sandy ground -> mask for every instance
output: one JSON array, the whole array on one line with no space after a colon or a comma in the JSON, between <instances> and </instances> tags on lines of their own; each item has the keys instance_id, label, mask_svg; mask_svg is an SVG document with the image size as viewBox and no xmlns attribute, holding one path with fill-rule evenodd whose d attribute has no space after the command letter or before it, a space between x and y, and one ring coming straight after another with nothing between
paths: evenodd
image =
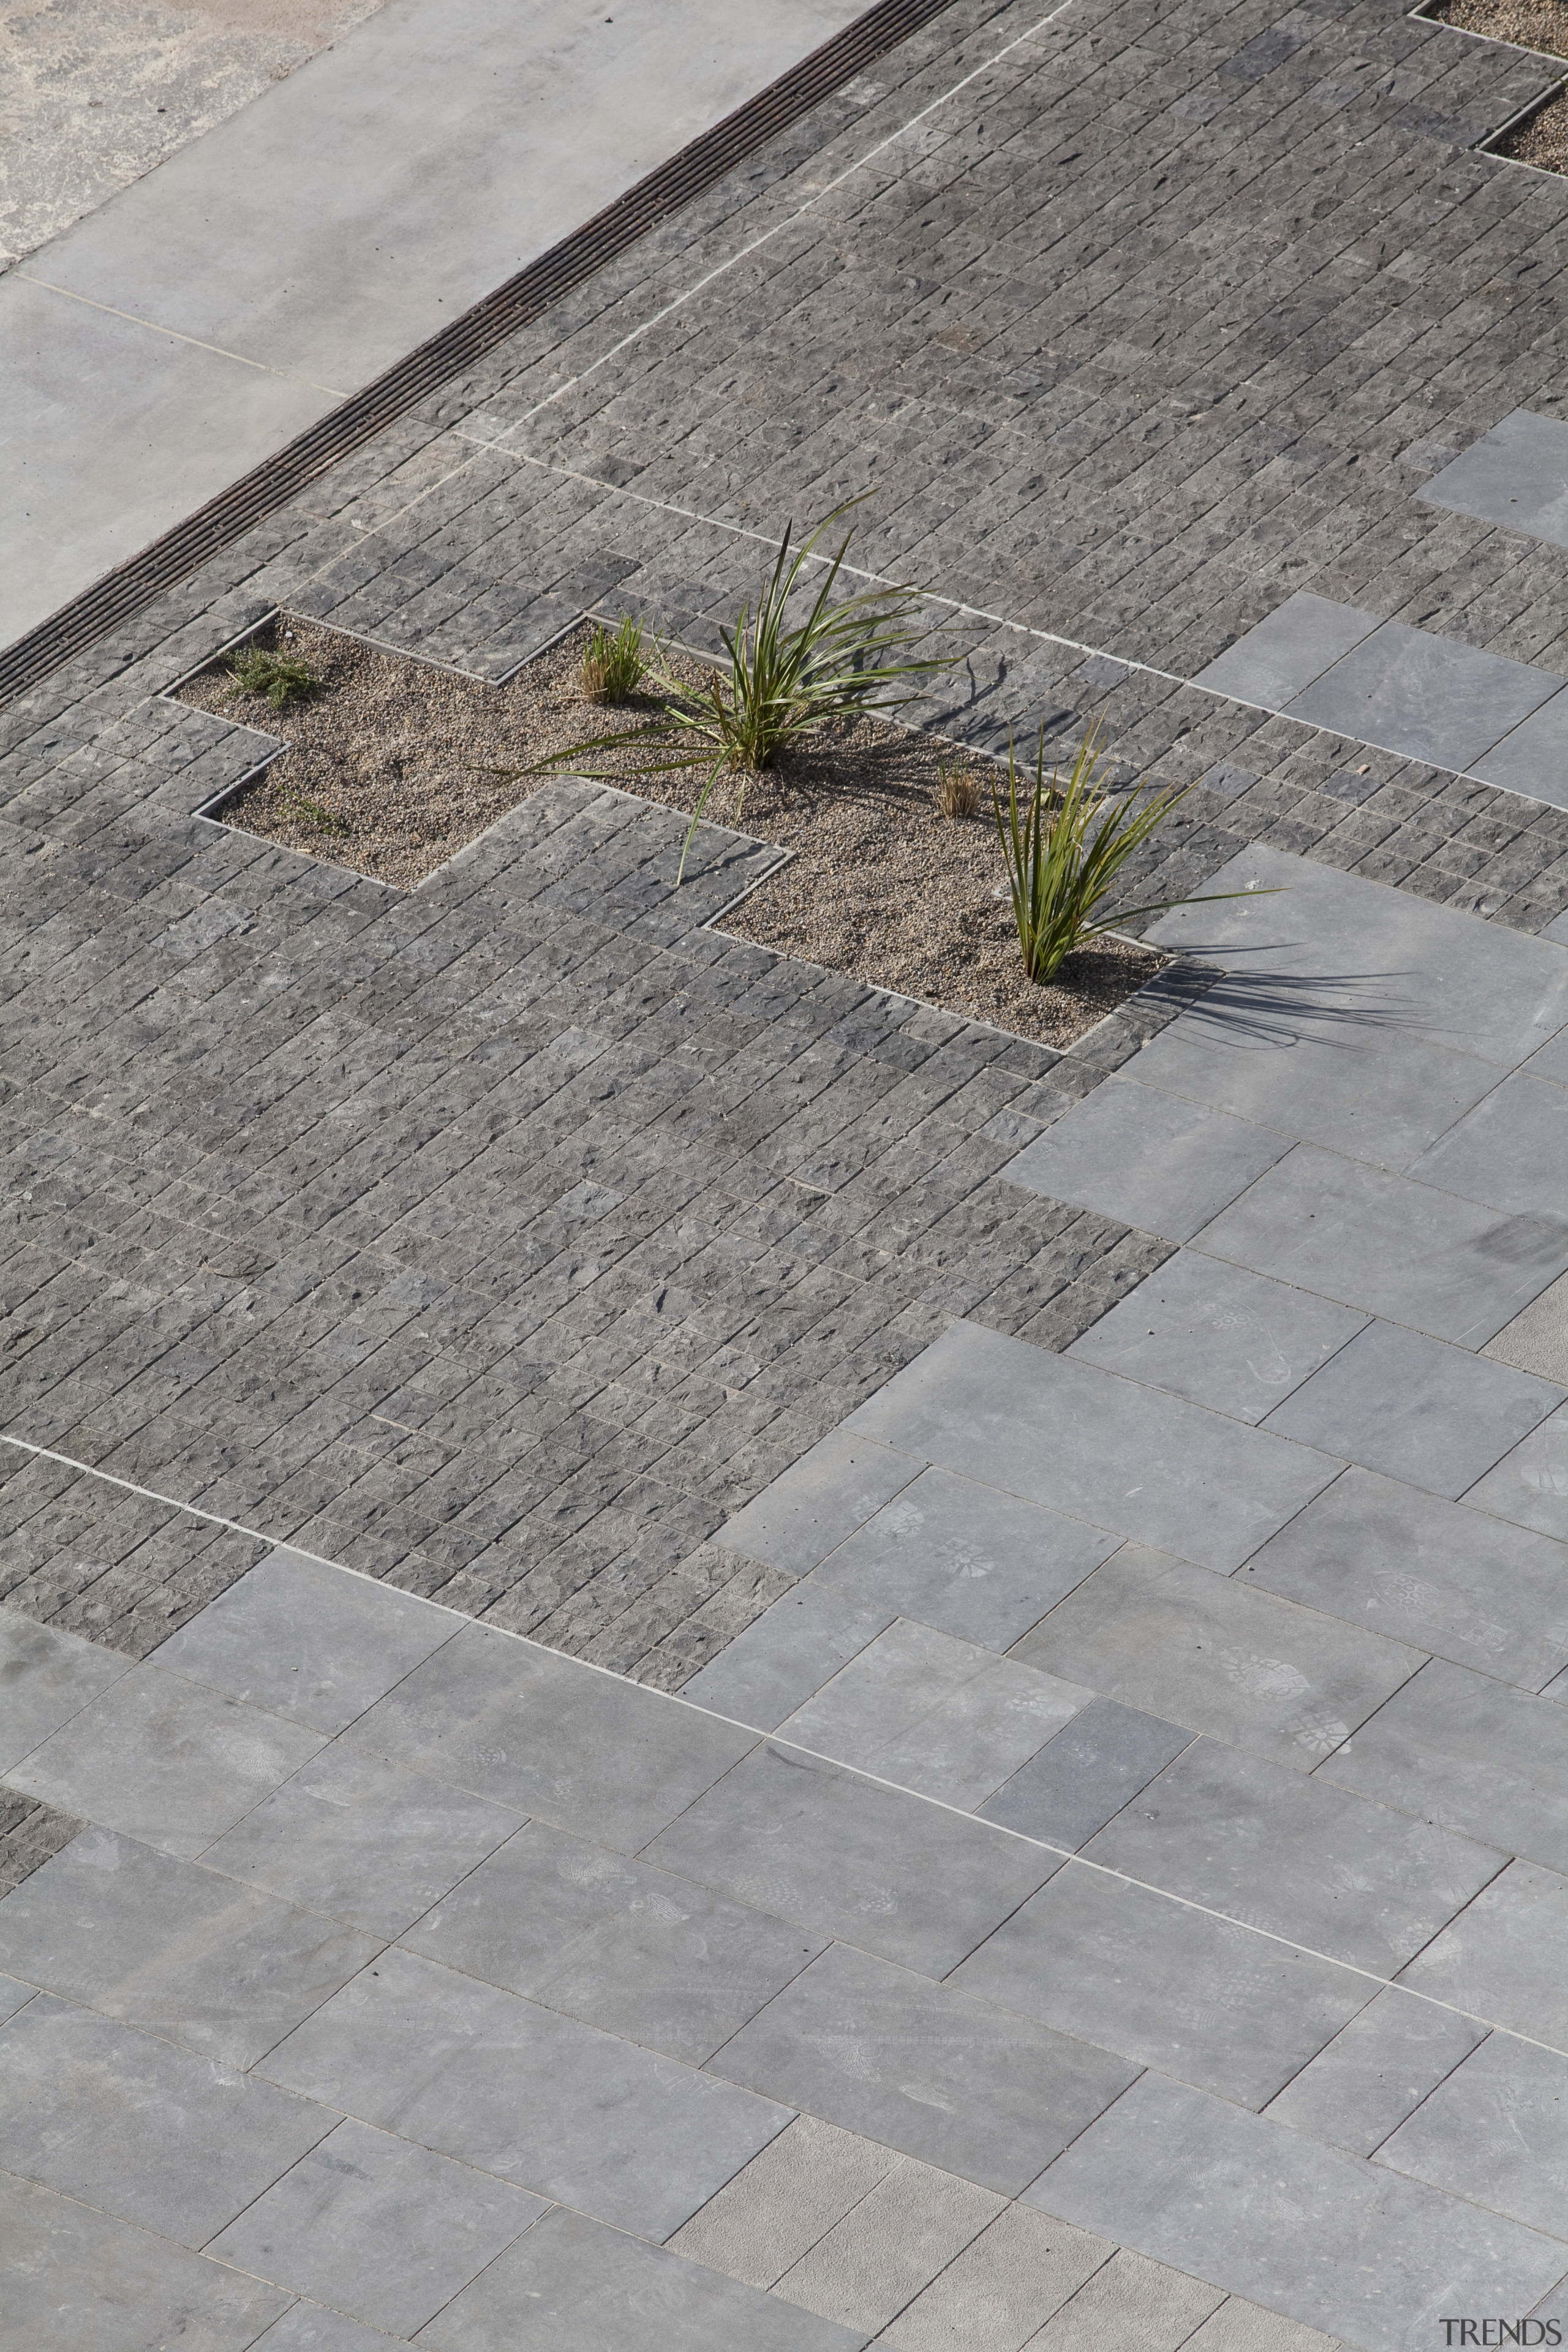
<instances>
[{"instance_id":1,"label":"sandy ground","mask_svg":"<svg viewBox=\"0 0 1568 2352\"><path fill-rule=\"evenodd\" d=\"M989 805L988 767L977 813L957 822L942 816L936 798L943 767L962 766L950 746L883 722L847 724L742 787L722 778L706 813L793 851L791 862L724 920L724 930L1056 1045L1068 1044L1157 971L1160 960L1145 950L1110 943L1073 959L1058 984L1038 988L1025 978L1007 899L995 897L1005 872ZM500 688L463 679L298 620L284 620L262 640L310 665L324 690L276 710L216 667L182 689L184 698L280 735L291 749L221 812L228 822L404 887L415 886L543 780L503 774L591 737L646 724L648 705L608 710L583 699L579 674L585 632L578 631ZM634 777L634 752L615 751L590 761L648 798L690 810L704 778L697 769L658 779ZM673 656L671 670L694 684L707 674L694 659Z\"/></svg>"},{"instance_id":2,"label":"sandy ground","mask_svg":"<svg viewBox=\"0 0 1568 2352\"><path fill-rule=\"evenodd\" d=\"M0 261L21 259L301 65L376 9L382 0L199 0L182 7L138 5L138 0L0 0Z\"/></svg>"}]
</instances>

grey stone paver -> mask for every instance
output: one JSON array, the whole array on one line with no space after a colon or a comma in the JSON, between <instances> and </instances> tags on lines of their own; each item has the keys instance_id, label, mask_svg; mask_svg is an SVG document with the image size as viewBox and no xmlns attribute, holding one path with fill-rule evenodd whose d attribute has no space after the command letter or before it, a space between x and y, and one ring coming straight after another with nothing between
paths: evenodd
<instances>
[{"instance_id":1,"label":"grey stone paver","mask_svg":"<svg viewBox=\"0 0 1568 2352\"><path fill-rule=\"evenodd\" d=\"M1427 502L1562 545L1568 545L1568 500L1562 485L1568 467L1568 421L1520 408L1510 413L1425 484L1418 496Z\"/></svg>"},{"instance_id":2,"label":"grey stone paver","mask_svg":"<svg viewBox=\"0 0 1568 2352\"><path fill-rule=\"evenodd\" d=\"M1512 733L1563 685L1560 675L1479 650L1390 619L1363 639L1287 705L1289 714L1372 745L1457 771L1468 772L1493 745Z\"/></svg>"},{"instance_id":3,"label":"grey stone paver","mask_svg":"<svg viewBox=\"0 0 1568 2352\"><path fill-rule=\"evenodd\" d=\"M1415 2000L1392 1990L1379 1994L1285 2088L1265 2111L1269 2116L1331 2145L1367 2158L1486 2036L1486 2027L1433 2000Z\"/></svg>"},{"instance_id":4,"label":"grey stone paver","mask_svg":"<svg viewBox=\"0 0 1568 2352\"><path fill-rule=\"evenodd\" d=\"M695 1703L766 1731L773 1729L895 1621L892 1604L866 1606L834 1584L811 1581L785 1593L713 1658L684 1686L684 1694Z\"/></svg>"},{"instance_id":5,"label":"grey stone paver","mask_svg":"<svg viewBox=\"0 0 1568 2352\"><path fill-rule=\"evenodd\" d=\"M1192 1735L1181 1727L1107 1699L1094 1699L977 1810L986 1818L1054 1845L1079 1850L1152 1780L1188 1743Z\"/></svg>"},{"instance_id":6,"label":"grey stone paver","mask_svg":"<svg viewBox=\"0 0 1568 2352\"><path fill-rule=\"evenodd\" d=\"M1380 625L1380 615L1298 590L1198 674L1194 682L1218 693L1278 712Z\"/></svg>"},{"instance_id":7,"label":"grey stone paver","mask_svg":"<svg viewBox=\"0 0 1568 2352\"><path fill-rule=\"evenodd\" d=\"M1550 1959L1568 1901L1568 1882L1557 1874L1514 1860L1403 1970L1400 1981L1430 1997L1559 2046L1568 2040L1568 2010L1561 1980Z\"/></svg>"},{"instance_id":8,"label":"grey stone paver","mask_svg":"<svg viewBox=\"0 0 1568 2352\"><path fill-rule=\"evenodd\" d=\"M1469 1506L1562 1540L1568 1540L1568 1409L1559 1409L1468 1490L1464 1498Z\"/></svg>"},{"instance_id":9,"label":"grey stone paver","mask_svg":"<svg viewBox=\"0 0 1568 2352\"><path fill-rule=\"evenodd\" d=\"M1172 1240L1188 1241L1288 1149L1285 1138L1258 1127L1247 1127L1218 1111L1152 1092L1129 1080L1110 1083L1025 1149L1010 1168L1010 1180L1050 1196L1074 1201Z\"/></svg>"},{"instance_id":10,"label":"grey stone paver","mask_svg":"<svg viewBox=\"0 0 1568 2352\"><path fill-rule=\"evenodd\" d=\"M0 1770L16 1763L125 1672L124 1661L88 1642L44 1626L9 1611L0 1612Z\"/></svg>"},{"instance_id":11,"label":"grey stone paver","mask_svg":"<svg viewBox=\"0 0 1568 2352\"><path fill-rule=\"evenodd\" d=\"M1563 2186L1568 2162L1568 2116L1564 2111L1568 2059L1502 2034L1493 2034L1454 2070L1379 2148L1376 2160L1406 2176L1455 2190L1519 2221L1561 2235Z\"/></svg>"}]
</instances>

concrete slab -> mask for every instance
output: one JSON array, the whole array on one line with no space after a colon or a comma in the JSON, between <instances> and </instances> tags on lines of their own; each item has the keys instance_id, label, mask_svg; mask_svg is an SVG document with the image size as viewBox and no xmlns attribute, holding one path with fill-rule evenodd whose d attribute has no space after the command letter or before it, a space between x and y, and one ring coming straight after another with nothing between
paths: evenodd
<instances>
[{"instance_id":1,"label":"concrete slab","mask_svg":"<svg viewBox=\"0 0 1568 2352\"><path fill-rule=\"evenodd\" d=\"M1155 1713L1163 1706L1177 1723L1308 1772L1422 1665L1425 1652L1260 1590L1252 1579L1224 1576L1130 1544L1107 1563L1020 1644L1018 1654L1049 1671L1090 1685L1125 1706Z\"/></svg>"},{"instance_id":2,"label":"concrete slab","mask_svg":"<svg viewBox=\"0 0 1568 2352\"><path fill-rule=\"evenodd\" d=\"M157 1665L327 1735L339 1732L458 1630L459 1622L448 1611L281 1548L273 1551L153 1654Z\"/></svg>"},{"instance_id":3,"label":"concrete slab","mask_svg":"<svg viewBox=\"0 0 1568 2352\"><path fill-rule=\"evenodd\" d=\"M1420 501L1520 531L1558 546L1568 546L1568 421L1518 408L1435 476L1417 495Z\"/></svg>"},{"instance_id":4,"label":"concrete slab","mask_svg":"<svg viewBox=\"0 0 1568 2352\"><path fill-rule=\"evenodd\" d=\"M1360 1468L1352 1470L1261 1549L1247 1570L1248 1581L1419 1649L1428 1650L1538 1691L1568 1663L1568 1550L1553 1540Z\"/></svg>"},{"instance_id":5,"label":"concrete slab","mask_svg":"<svg viewBox=\"0 0 1568 2352\"><path fill-rule=\"evenodd\" d=\"M1371 2352L1400 2352L1436 2333L1445 2312L1527 2310L1563 2262L1560 2242L1381 2170L1197 2090L1147 2074L1033 2187L1026 2201L1205 2278Z\"/></svg>"},{"instance_id":6,"label":"concrete slab","mask_svg":"<svg viewBox=\"0 0 1568 2352\"><path fill-rule=\"evenodd\" d=\"M1434 1660L1320 1769L1323 1778L1568 1875L1568 1710L1443 1660Z\"/></svg>"},{"instance_id":7,"label":"concrete slab","mask_svg":"<svg viewBox=\"0 0 1568 2352\"><path fill-rule=\"evenodd\" d=\"M1178 1242L1187 1240L1286 1151L1287 1138L1211 1109L1152 1092L1131 1078L1112 1076L1018 1153L1005 1171L1007 1181Z\"/></svg>"},{"instance_id":8,"label":"concrete slab","mask_svg":"<svg viewBox=\"0 0 1568 2352\"><path fill-rule=\"evenodd\" d=\"M1245 2106L1261 2107L1365 2004L1370 1990L1363 1976L1071 1860L952 1975L957 1989L1166 2074L1212 2089Z\"/></svg>"},{"instance_id":9,"label":"concrete slab","mask_svg":"<svg viewBox=\"0 0 1568 2352\"><path fill-rule=\"evenodd\" d=\"M667 2237L788 2121L786 2110L508 1993L395 1948L277 2047L258 2070L269 2081L331 2102L386 2131L657 2241Z\"/></svg>"},{"instance_id":10,"label":"concrete slab","mask_svg":"<svg viewBox=\"0 0 1568 2352\"><path fill-rule=\"evenodd\" d=\"M879 2330L946 2269L984 2228L1007 2209L1000 2198L939 2168L901 2158L854 2210L835 2224L777 2283L776 2294L841 2325Z\"/></svg>"},{"instance_id":11,"label":"concrete slab","mask_svg":"<svg viewBox=\"0 0 1568 2352\"><path fill-rule=\"evenodd\" d=\"M1562 676L1490 654L1399 622L1386 622L1284 707L1287 715L1405 757L1463 772L1563 688Z\"/></svg>"},{"instance_id":12,"label":"concrete slab","mask_svg":"<svg viewBox=\"0 0 1568 2352\"><path fill-rule=\"evenodd\" d=\"M1129 1802L1188 1744L1193 1735L1183 1728L1106 1699L1096 1699L979 1809L984 1817L1047 1843L1077 1851Z\"/></svg>"},{"instance_id":13,"label":"concrete slab","mask_svg":"<svg viewBox=\"0 0 1568 2352\"><path fill-rule=\"evenodd\" d=\"M1138 2347L1140 2352L1174 2352L1195 2342L1193 2325L1213 2315L1224 2302L1223 2292L1122 2248L1050 2322L1036 2340L1038 2352L1095 2352L1107 2341Z\"/></svg>"},{"instance_id":14,"label":"concrete slab","mask_svg":"<svg viewBox=\"0 0 1568 2352\"><path fill-rule=\"evenodd\" d=\"M348 2346L288 2344L268 2323L289 2308L289 2295L64 2196L0 2173L0 2235L7 2248L6 2324L20 2346L41 2346L53 2340L91 2346L94 2352L133 2352L167 2342L188 2343L205 2352L246 2352L263 2343L269 2352L352 2352Z\"/></svg>"},{"instance_id":15,"label":"concrete slab","mask_svg":"<svg viewBox=\"0 0 1568 2352\"><path fill-rule=\"evenodd\" d=\"M1265 2113L1294 2129L1361 2157L1368 2157L1485 2038L1488 2028L1434 2001L1412 1998L1394 1989L1378 1994L1270 2104Z\"/></svg>"},{"instance_id":16,"label":"concrete slab","mask_svg":"<svg viewBox=\"0 0 1568 2352\"><path fill-rule=\"evenodd\" d=\"M738 30L730 16L670 0L588 19L563 0L390 0L367 22L46 246L0 282L0 340L12 357L0 401L12 422L3 536L18 556L0 613L0 639L8 640L228 483L524 266L860 12L858 0L785 0ZM249 191L249 236L234 236L234 189ZM107 421L97 388L117 388Z\"/></svg>"},{"instance_id":17,"label":"concrete slab","mask_svg":"<svg viewBox=\"0 0 1568 2352\"><path fill-rule=\"evenodd\" d=\"M352 1727L347 1745L469 1790L499 1805L539 1815L626 1852L635 1852L752 1747L752 1736L691 1708L670 1708L658 1696L495 1631L468 1624Z\"/></svg>"},{"instance_id":18,"label":"concrete slab","mask_svg":"<svg viewBox=\"0 0 1568 2352\"><path fill-rule=\"evenodd\" d=\"M700 2065L824 1948L826 1939L788 1927L767 1913L719 1899L682 1879L622 1859L534 1822L473 1873L403 1938L406 1947L470 1975L521 1993L647 2047Z\"/></svg>"},{"instance_id":19,"label":"concrete slab","mask_svg":"<svg viewBox=\"0 0 1568 2352\"><path fill-rule=\"evenodd\" d=\"M1222 1570L1234 1569L1334 1476L1337 1465L1321 1454L1241 1425L1176 1399L970 1324L959 1321L852 1416L848 1426L1024 1498ZM1141 1475L1129 1483L1128 1463L1137 1463Z\"/></svg>"},{"instance_id":20,"label":"concrete slab","mask_svg":"<svg viewBox=\"0 0 1568 2352\"><path fill-rule=\"evenodd\" d=\"M921 1472L921 1463L883 1446L837 1432L818 1442L754 1500L725 1521L725 1546L796 1576L805 1575Z\"/></svg>"},{"instance_id":21,"label":"concrete slab","mask_svg":"<svg viewBox=\"0 0 1568 2352\"><path fill-rule=\"evenodd\" d=\"M1418 1160L1409 1172L1417 1180L1517 1215L1563 1219L1565 1205L1562 1176L1564 1151L1568 1149L1568 1088L1523 1070L1510 1076Z\"/></svg>"},{"instance_id":22,"label":"concrete slab","mask_svg":"<svg viewBox=\"0 0 1568 2352\"><path fill-rule=\"evenodd\" d=\"M343 2120L211 2242L214 2257L301 2293L389 2332L410 2337L548 2208L545 2200L351 2119Z\"/></svg>"},{"instance_id":23,"label":"concrete slab","mask_svg":"<svg viewBox=\"0 0 1568 2352\"><path fill-rule=\"evenodd\" d=\"M1009 1647L1115 1549L1116 1537L939 1469L927 1468L813 1571L812 1583L829 1586L868 1609L885 1607L964 1641L1001 1651Z\"/></svg>"},{"instance_id":24,"label":"concrete slab","mask_svg":"<svg viewBox=\"0 0 1568 2352\"><path fill-rule=\"evenodd\" d=\"M203 1853L204 1866L353 1924L368 1936L389 1939L401 1933L519 1828L523 1816L370 1756L349 1753L334 1745L310 1763Z\"/></svg>"},{"instance_id":25,"label":"concrete slab","mask_svg":"<svg viewBox=\"0 0 1568 2352\"><path fill-rule=\"evenodd\" d=\"M928 1980L869 1955L837 1944L741 2032L710 2070L1004 2195L1016 2195L1125 2088L1137 2071L1123 2059L1038 2024Z\"/></svg>"},{"instance_id":26,"label":"concrete slab","mask_svg":"<svg viewBox=\"0 0 1568 2352\"><path fill-rule=\"evenodd\" d=\"M108 1832L89 1828L0 1901L0 1964L37 1986L232 2066L249 2065L376 1955L377 1940L335 1927L332 1922Z\"/></svg>"},{"instance_id":27,"label":"concrete slab","mask_svg":"<svg viewBox=\"0 0 1568 2352\"><path fill-rule=\"evenodd\" d=\"M1568 807L1568 689L1558 691L1526 719L1476 760L1472 772L1491 784L1560 807Z\"/></svg>"},{"instance_id":28,"label":"concrete slab","mask_svg":"<svg viewBox=\"0 0 1568 2352\"><path fill-rule=\"evenodd\" d=\"M11 1771L12 1782L27 1792L171 1853L192 1859L318 1751L321 1737L142 1664L119 1678Z\"/></svg>"},{"instance_id":29,"label":"concrete slab","mask_svg":"<svg viewBox=\"0 0 1568 2352\"><path fill-rule=\"evenodd\" d=\"M1562 1409L1544 1422L1463 1496L1468 1506L1568 1543L1568 1409Z\"/></svg>"},{"instance_id":30,"label":"concrete slab","mask_svg":"<svg viewBox=\"0 0 1568 2352\"><path fill-rule=\"evenodd\" d=\"M780 1737L880 1778L966 1810L974 1810L1089 1702L1092 1691L924 1626L900 1621L870 1644L780 1727Z\"/></svg>"},{"instance_id":31,"label":"concrete slab","mask_svg":"<svg viewBox=\"0 0 1568 2352\"><path fill-rule=\"evenodd\" d=\"M971 2352L1016 2352L1105 2264L1112 2252L1107 2242L1013 2204L976 2238L886 2329L884 2341L897 2352L948 2352L955 2341L963 2341Z\"/></svg>"},{"instance_id":32,"label":"concrete slab","mask_svg":"<svg viewBox=\"0 0 1568 2352\"><path fill-rule=\"evenodd\" d=\"M888 1789L770 1741L649 1846L647 1859L668 1870L936 1979L943 1977L1059 1864L1059 1857L900 1791Z\"/></svg>"},{"instance_id":33,"label":"concrete slab","mask_svg":"<svg viewBox=\"0 0 1568 2352\"><path fill-rule=\"evenodd\" d=\"M11 2171L190 2248L201 2247L330 2130L336 2118L324 2109L258 2079L46 1995L30 2003L0 2031L0 2123Z\"/></svg>"},{"instance_id":34,"label":"concrete slab","mask_svg":"<svg viewBox=\"0 0 1568 2352\"><path fill-rule=\"evenodd\" d=\"M1560 1276L1486 1344L1483 1354L1568 1387L1568 1276Z\"/></svg>"},{"instance_id":35,"label":"concrete slab","mask_svg":"<svg viewBox=\"0 0 1568 2352\"><path fill-rule=\"evenodd\" d=\"M802 2113L740 2171L668 2242L673 2250L748 2284L772 2287L885 2179L903 2172L910 2162L883 2145Z\"/></svg>"},{"instance_id":36,"label":"concrete slab","mask_svg":"<svg viewBox=\"0 0 1568 2352\"><path fill-rule=\"evenodd\" d=\"M1087 1845L1087 1858L1380 1976L1393 1976L1479 1894L1498 1873L1497 1852L1205 1738L1188 1746Z\"/></svg>"},{"instance_id":37,"label":"concrete slab","mask_svg":"<svg viewBox=\"0 0 1568 2352\"><path fill-rule=\"evenodd\" d=\"M1456 1498L1565 1401L1563 1390L1524 1373L1389 1324L1374 1321L1270 1414L1264 1426L1440 1496Z\"/></svg>"},{"instance_id":38,"label":"concrete slab","mask_svg":"<svg viewBox=\"0 0 1568 2352\"><path fill-rule=\"evenodd\" d=\"M1568 2192L1568 2057L1496 2032L1459 2064L1378 2150L1375 2161L1408 2177L1428 2181L1564 2241L1564 2199Z\"/></svg>"},{"instance_id":39,"label":"concrete slab","mask_svg":"<svg viewBox=\"0 0 1568 2352\"><path fill-rule=\"evenodd\" d=\"M556 2208L471 2284L425 2330L421 2341L434 2352L579 2352L590 2343L596 2352L647 2352L650 2313L656 2313L660 2352L729 2352L740 2343L762 2352L858 2352L867 2335L827 2321L579 2215Z\"/></svg>"},{"instance_id":40,"label":"concrete slab","mask_svg":"<svg viewBox=\"0 0 1568 2352\"><path fill-rule=\"evenodd\" d=\"M129 1670L131 1661L115 1653L11 1611L0 1609L0 1772L13 1767Z\"/></svg>"},{"instance_id":41,"label":"concrete slab","mask_svg":"<svg viewBox=\"0 0 1568 2352\"><path fill-rule=\"evenodd\" d=\"M1194 683L1211 691L1278 711L1380 625L1380 615L1300 591L1247 632L1196 676Z\"/></svg>"},{"instance_id":42,"label":"concrete slab","mask_svg":"<svg viewBox=\"0 0 1568 2352\"><path fill-rule=\"evenodd\" d=\"M1068 1354L1255 1425L1365 1327L1366 1318L1299 1289L1186 1251L1179 1251L1068 1349Z\"/></svg>"},{"instance_id":43,"label":"concrete slab","mask_svg":"<svg viewBox=\"0 0 1568 2352\"><path fill-rule=\"evenodd\" d=\"M1478 1349L1568 1266L1568 1226L1542 1219L1510 1218L1425 1185L1301 1143L1194 1237L1194 1248L1460 1346Z\"/></svg>"}]
</instances>

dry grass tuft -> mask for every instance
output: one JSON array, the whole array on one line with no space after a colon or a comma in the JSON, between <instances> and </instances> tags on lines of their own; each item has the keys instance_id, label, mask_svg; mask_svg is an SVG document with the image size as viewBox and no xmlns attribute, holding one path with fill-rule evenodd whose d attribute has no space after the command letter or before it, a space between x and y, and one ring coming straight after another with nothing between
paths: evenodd
<instances>
[{"instance_id":1,"label":"dry grass tuft","mask_svg":"<svg viewBox=\"0 0 1568 2352\"><path fill-rule=\"evenodd\" d=\"M939 758L938 779L935 794L937 805L942 817L950 821L965 821L974 816L980 807L982 793L980 779L972 767Z\"/></svg>"}]
</instances>

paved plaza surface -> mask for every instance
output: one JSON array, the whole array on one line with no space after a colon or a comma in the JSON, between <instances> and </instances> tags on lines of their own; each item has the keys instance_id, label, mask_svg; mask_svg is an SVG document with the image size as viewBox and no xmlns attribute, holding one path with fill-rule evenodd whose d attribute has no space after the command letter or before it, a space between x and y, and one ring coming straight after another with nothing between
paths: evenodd
<instances>
[{"instance_id":1,"label":"paved plaza surface","mask_svg":"<svg viewBox=\"0 0 1568 2352\"><path fill-rule=\"evenodd\" d=\"M1424 2352L1462 2317L1568 2325L1568 743L1562 310L1568 184L1475 150L1552 79L1549 62L1373 5L996 6L961 0L507 345L7 711L0 1466L0 2345L213 2352L687 2352L887 2345L916 2352ZM616 791L559 779L406 894L202 815L271 745L166 690L279 604L492 680L585 610L644 612L698 647L752 584L770 532L867 487L860 563L921 580L965 667L921 715L981 751L1041 722L1068 748L1103 709L1121 771L1194 786L1138 880L1237 895L1158 919L1161 977L1064 1055L731 939L723 914L777 859L766 842L707 826L678 889L681 819Z\"/></svg>"}]
</instances>

